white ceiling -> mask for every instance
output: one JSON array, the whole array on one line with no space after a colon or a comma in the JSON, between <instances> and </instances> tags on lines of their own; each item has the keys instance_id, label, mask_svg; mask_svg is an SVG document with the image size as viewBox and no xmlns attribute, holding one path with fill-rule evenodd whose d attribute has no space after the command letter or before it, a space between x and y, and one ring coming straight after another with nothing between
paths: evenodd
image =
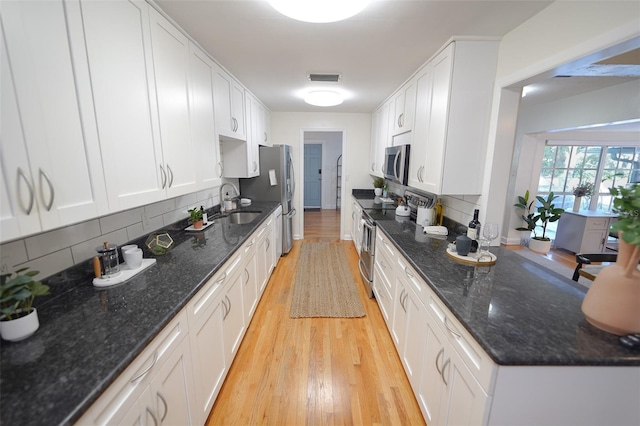
<instances>
[{"instance_id":1,"label":"white ceiling","mask_svg":"<svg viewBox=\"0 0 640 426\"><path fill-rule=\"evenodd\" d=\"M308 111L352 112L371 112L406 80L452 36L501 37L552 3L544 0L375 0L360 14L345 21L326 24L304 23L282 16L264 0L155 0L157 4L203 47L273 111L297 112ZM535 77L517 87L533 84L535 90L522 100L524 106L555 100L640 78L640 37L622 46L594 54ZM306 105L301 98L310 88L336 88L346 94L346 100L342 105L326 108ZM340 73L341 81L337 83L312 83L307 80L308 73Z\"/></svg>"},{"instance_id":2,"label":"white ceiling","mask_svg":"<svg viewBox=\"0 0 640 426\"><path fill-rule=\"evenodd\" d=\"M472 0L468 1L456 0L441 1L429 0L374 0L362 13L346 21L326 24L304 23L287 18L277 12L264 0L156 0L157 4L219 62L233 74L273 111L294 111L371 112L408 78L452 36L502 36L549 5L553 1L535 0ZM347 98L343 104L335 107L323 108L306 105L301 98L306 89L318 86L306 80L309 73L341 73L342 79L337 83L319 83L324 87L333 87L345 92Z\"/></svg>"}]
</instances>

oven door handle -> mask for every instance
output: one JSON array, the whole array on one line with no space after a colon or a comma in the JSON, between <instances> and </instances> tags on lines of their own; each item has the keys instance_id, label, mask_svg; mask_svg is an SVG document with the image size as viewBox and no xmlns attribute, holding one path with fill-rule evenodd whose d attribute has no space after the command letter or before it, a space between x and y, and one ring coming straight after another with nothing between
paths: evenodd
<instances>
[{"instance_id":1,"label":"oven door handle","mask_svg":"<svg viewBox=\"0 0 640 426\"><path fill-rule=\"evenodd\" d=\"M358 265L361 276L370 284L372 284L373 280L366 276L366 275L363 270L364 263L361 258L359 261Z\"/></svg>"}]
</instances>

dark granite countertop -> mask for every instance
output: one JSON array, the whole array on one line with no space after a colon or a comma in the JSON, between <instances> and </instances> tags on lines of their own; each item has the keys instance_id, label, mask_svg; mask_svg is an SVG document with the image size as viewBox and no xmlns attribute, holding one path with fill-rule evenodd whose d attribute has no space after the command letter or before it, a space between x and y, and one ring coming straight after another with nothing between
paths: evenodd
<instances>
[{"instance_id":1,"label":"dark granite countertop","mask_svg":"<svg viewBox=\"0 0 640 426\"><path fill-rule=\"evenodd\" d=\"M387 236L494 361L501 365L539 365L570 366L577 365L640 366L640 352L628 349L618 344L618 337L595 328L586 321L581 311L581 305L587 288L565 277L504 248L492 246L491 250L497 257L497 263L490 267L467 266L448 257L445 252L449 241L425 236L413 221L397 222L391 214L390 219L377 221L377 225Z\"/></svg>"},{"instance_id":2,"label":"dark granite countertop","mask_svg":"<svg viewBox=\"0 0 640 426\"><path fill-rule=\"evenodd\" d=\"M198 234L206 239L196 241L196 233L185 232L186 220L165 228L175 241L174 246L166 255L156 257L156 263L127 282L110 288L98 289L92 285L93 272L91 262L71 268L44 280L51 288L51 294L35 300L41 326L34 335L22 342L2 342L0 349L0 423L5 425L70 424L77 420L101 394L188 302L206 282L278 206L278 202L255 202L242 210L262 212L258 219L247 225L225 225L225 220L215 220L215 224ZM134 242L144 248L144 238ZM144 258L153 257L145 247Z\"/></svg>"}]
</instances>

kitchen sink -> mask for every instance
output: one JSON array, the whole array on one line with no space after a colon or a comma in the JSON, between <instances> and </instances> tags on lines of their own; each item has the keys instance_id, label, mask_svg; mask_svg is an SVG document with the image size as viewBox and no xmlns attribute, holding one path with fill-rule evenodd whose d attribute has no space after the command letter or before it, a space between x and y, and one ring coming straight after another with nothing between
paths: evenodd
<instances>
[{"instance_id":1,"label":"kitchen sink","mask_svg":"<svg viewBox=\"0 0 640 426\"><path fill-rule=\"evenodd\" d=\"M225 217L228 217L229 222L233 224L247 224L252 222L262 213L258 212L251 212L242 211L238 212L234 212L230 213Z\"/></svg>"}]
</instances>

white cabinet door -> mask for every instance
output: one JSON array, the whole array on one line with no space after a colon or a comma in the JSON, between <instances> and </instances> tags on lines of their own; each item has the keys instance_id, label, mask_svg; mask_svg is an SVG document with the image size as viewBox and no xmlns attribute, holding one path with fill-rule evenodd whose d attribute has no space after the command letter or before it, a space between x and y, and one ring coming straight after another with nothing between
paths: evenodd
<instances>
[{"instance_id":1,"label":"white cabinet door","mask_svg":"<svg viewBox=\"0 0 640 426\"><path fill-rule=\"evenodd\" d=\"M362 221L361 223L362 215L362 211L357 201L353 200L352 203L352 225L351 229L352 239L359 255L361 251L362 237Z\"/></svg>"},{"instance_id":2,"label":"white cabinet door","mask_svg":"<svg viewBox=\"0 0 640 426\"><path fill-rule=\"evenodd\" d=\"M245 117L245 99L244 91L240 85L232 77L219 67L217 67L216 71L214 75L215 89L214 95L215 103L216 126L220 135L242 140L246 140Z\"/></svg>"},{"instance_id":3,"label":"white cabinet door","mask_svg":"<svg viewBox=\"0 0 640 426\"><path fill-rule=\"evenodd\" d=\"M194 396L193 375L188 341L186 338L168 357L167 361L158 369L150 386L153 402L152 409L156 414L158 425L186 425L195 424L196 410L191 407Z\"/></svg>"},{"instance_id":4,"label":"white cabinet door","mask_svg":"<svg viewBox=\"0 0 640 426\"><path fill-rule=\"evenodd\" d=\"M258 288L260 283L261 275L264 275L264 271L259 271L258 258L259 256L256 250L257 243L254 238L245 249L243 256L243 265L242 278L243 286L242 291L243 309L245 317L245 324L249 324L252 316L257 306L259 298Z\"/></svg>"},{"instance_id":5,"label":"white cabinet door","mask_svg":"<svg viewBox=\"0 0 640 426\"><path fill-rule=\"evenodd\" d=\"M427 336L425 325L428 321L428 313L419 299L409 286L406 291L406 295L404 304L406 311L406 324L404 346L401 352L401 358L407 375L417 398L419 393L420 383L420 376L424 362L424 356L426 348Z\"/></svg>"},{"instance_id":6,"label":"white cabinet door","mask_svg":"<svg viewBox=\"0 0 640 426\"><path fill-rule=\"evenodd\" d=\"M405 305L406 301L407 293L405 282L402 276L403 272L397 272L395 279L395 298L394 302L392 326L390 331L395 344L398 354L402 357L405 340L405 336L407 315L407 309Z\"/></svg>"},{"instance_id":7,"label":"white cabinet door","mask_svg":"<svg viewBox=\"0 0 640 426\"><path fill-rule=\"evenodd\" d=\"M194 44L190 42L190 66L191 70L190 101L191 137L194 149L197 154L192 160L196 165L198 186L202 189L221 185L222 171L222 164L220 160L219 143L215 131L215 115L213 94L214 90L214 80L215 66L211 59Z\"/></svg>"},{"instance_id":8,"label":"white cabinet door","mask_svg":"<svg viewBox=\"0 0 640 426\"><path fill-rule=\"evenodd\" d=\"M431 98L432 82L431 65L427 64L416 76L416 102L415 117L413 129L413 137L411 145L410 165L408 179L408 186L426 190L428 189L423 185L426 163L426 156L428 140L429 124L431 116Z\"/></svg>"},{"instance_id":9,"label":"white cabinet door","mask_svg":"<svg viewBox=\"0 0 640 426\"><path fill-rule=\"evenodd\" d=\"M375 133L371 141L370 152L370 164L369 173L378 177L383 177L383 172L385 148L391 144L391 131L393 125L392 104L393 100L386 103L374 112L374 119L375 129L373 129Z\"/></svg>"},{"instance_id":10,"label":"white cabinet door","mask_svg":"<svg viewBox=\"0 0 640 426\"><path fill-rule=\"evenodd\" d=\"M189 106L189 43L187 37L163 17L155 10L151 8L150 13L153 58L162 149L167 180L166 188L168 197L172 197L192 192L198 189L196 169L193 164L198 154L194 149L190 131Z\"/></svg>"},{"instance_id":11,"label":"white cabinet door","mask_svg":"<svg viewBox=\"0 0 640 426\"><path fill-rule=\"evenodd\" d=\"M225 359L228 368L230 366L240 345L245 329L245 318L243 310L243 294L242 296L243 284L244 270L234 274L227 285L222 301L224 312L224 321L223 325L224 343Z\"/></svg>"},{"instance_id":12,"label":"white cabinet door","mask_svg":"<svg viewBox=\"0 0 640 426\"><path fill-rule=\"evenodd\" d=\"M416 105L416 84L414 80L412 80L400 89L394 97L393 104L394 113L393 114L393 136L407 132L412 130L413 123Z\"/></svg>"},{"instance_id":13,"label":"white cabinet door","mask_svg":"<svg viewBox=\"0 0 640 426\"><path fill-rule=\"evenodd\" d=\"M1 2L2 25L5 37L3 49L3 83L9 83L13 77L13 86L2 86L2 105L11 109L3 113L3 129L2 152L14 203L32 206L31 214L38 215L42 231L82 221L108 212L108 207L98 140L95 131L95 123L90 116L82 118L80 103L87 91L83 84L88 82L86 68L82 61L84 52L80 49L72 50L64 7L61 1L43 2ZM35 220L21 220L21 234L36 231ZM6 119L19 120L23 134L21 138L15 122L5 122ZM24 162L25 148L28 155L29 168Z\"/></svg>"},{"instance_id":14,"label":"white cabinet door","mask_svg":"<svg viewBox=\"0 0 640 426\"><path fill-rule=\"evenodd\" d=\"M158 123L149 22L149 5L143 1L90 1L82 1L82 12L94 103L109 201L110 211L118 211L150 203L166 198L167 175L164 169Z\"/></svg>"},{"instance_id":15,"label":"white cabinet door","mask_svg":"<svg viewBox=\"0 0 640 426\"><path fill-rule=\"evenodd\" d=\"M426 338L424 362L420 375L418 400L427 424L432 425L436 425L440 424L439 420L442 400L445 393L446 385L442 376L442 370L444 362L446 341L446 337L435 322L431 318L423 325L426 329Z\"/></svg>"},{"instance_id":16,"label":"white cabinet door","mask_svg":"<svg viewBox=\"0 0 640 426\"><path fill-rule=\"evenodd\" d=\"M194 376L196 420L198 424L204 424L208 415L212 408L227 371L223 347L224 338L223 331L223 322L224 310L221 300L222 289L226 276L225 271L215 274L186 306L189 324L189 338L191 350L192 367Z\"/></svg>"}]
</instances>

